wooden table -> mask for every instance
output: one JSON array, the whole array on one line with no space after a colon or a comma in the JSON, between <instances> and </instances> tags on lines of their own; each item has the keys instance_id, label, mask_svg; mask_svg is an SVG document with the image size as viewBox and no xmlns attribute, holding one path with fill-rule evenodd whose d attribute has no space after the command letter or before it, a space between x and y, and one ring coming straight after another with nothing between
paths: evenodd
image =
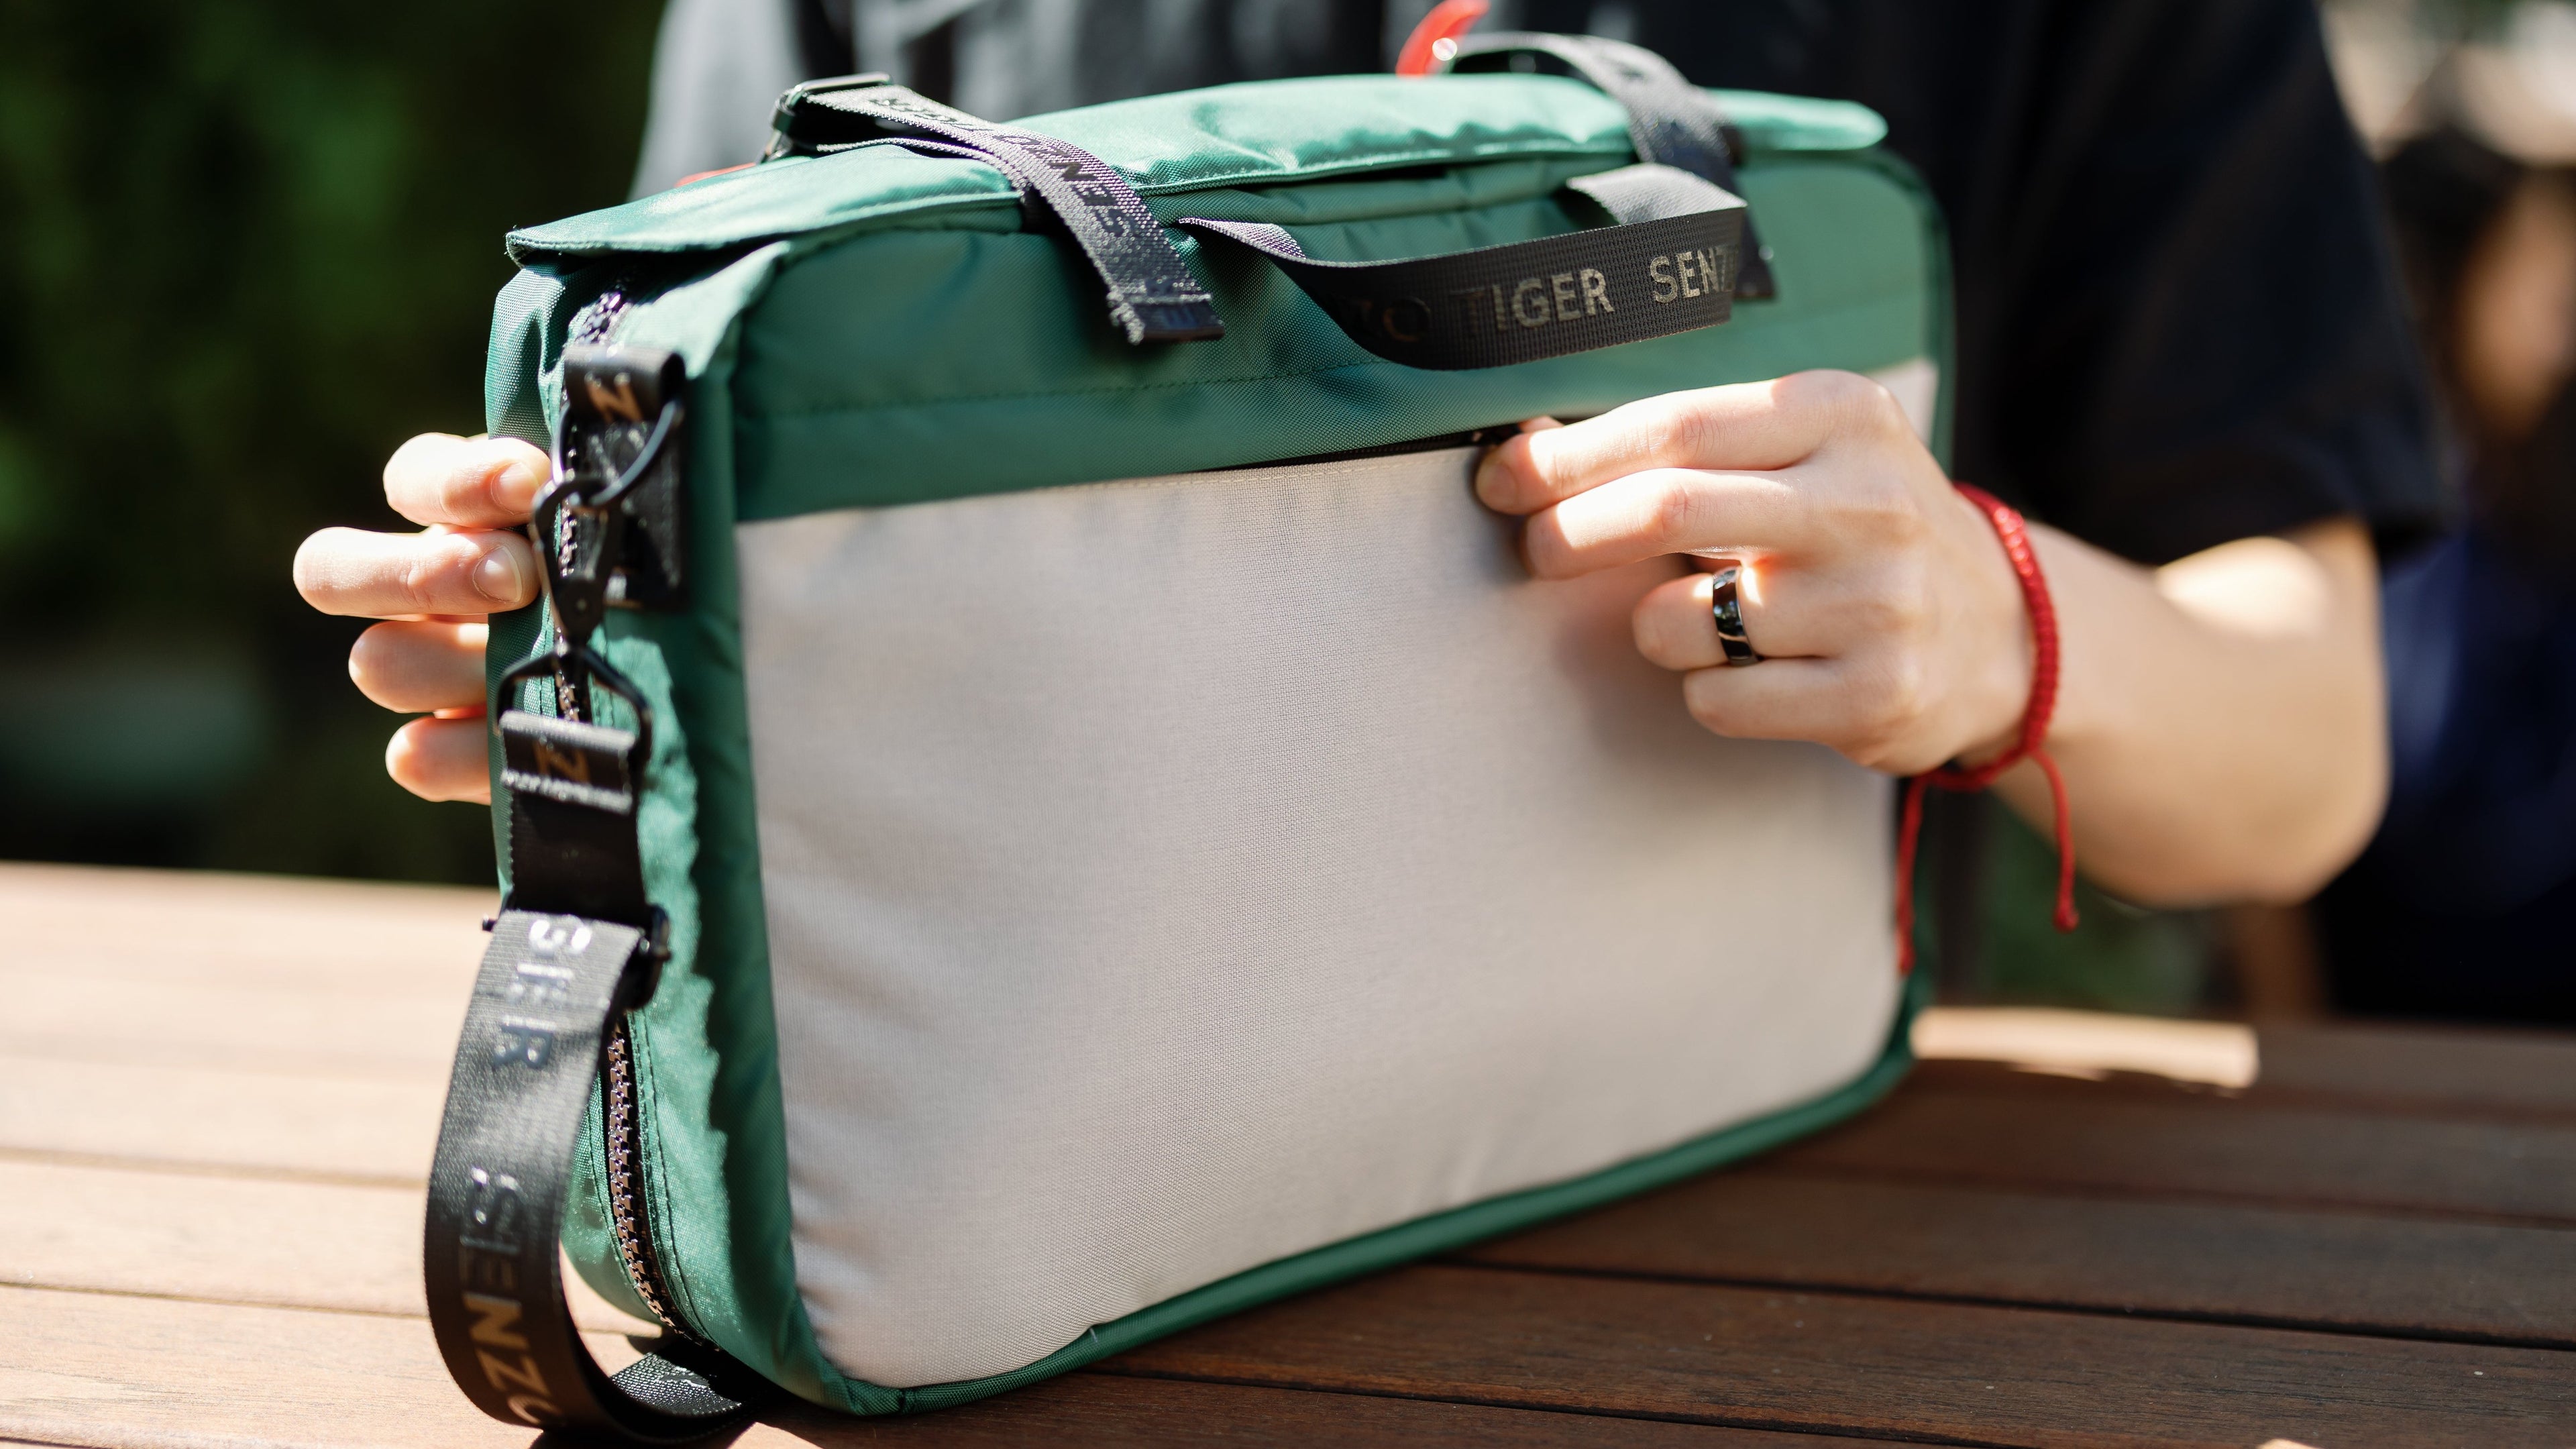
<instances>
[{"instance_id":1,"label":"wooden table","mask_svg":"<svg viewBox=\"0 0 2576 1449\"><path fill-rule=\"evenodd\" d=\"M2576 1040L2528 1035L2332 1027L2262 1034L2259 1079L2240 1091L2086 1067L2171 1061L2183 1076L2243 1078L2242 1028L2086 1032L2069 1019L1946 1015L1930 1029L1958 1051L2058 1059L2054 1074L1936 1061L1865 1119L1762 1162L1466 1253L1272 1306L998 1401L917 1420L871 1424L790 1411L741 1435L741 1445L1444 1442L1800 1448L1864 1439L1947 1444L2566 1445L2576 1442ZM525 1445L530 1437L480 1417L446 1382L423 1319L416 1252L421 1192L449 1051L481 940L482 892L0 866L0 1285L0 1440L72 1445ZM620 1351L618 1316L595 1300L582 1307L604 1353Z\"/></svg>"}]
</instances>

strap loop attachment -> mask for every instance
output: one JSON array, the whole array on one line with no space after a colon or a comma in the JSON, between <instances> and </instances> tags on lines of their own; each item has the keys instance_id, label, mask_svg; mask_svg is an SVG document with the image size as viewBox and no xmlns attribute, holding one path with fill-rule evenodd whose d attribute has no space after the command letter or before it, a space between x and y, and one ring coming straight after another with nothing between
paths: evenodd
<instances>
[{"instance_id":1,"label":"strap loop attachment","mask_svg":"<svg viewBox=\"0 0 2576 1449\"><path fill-rule=\"evenodd\" d=\"M989 122L931 100L876 73L807 82L790 89L778 102L769 157L821 153L884 138L900 142L923 134L966 149L991 163L1066 229L1105 283L1110 316L1130 343L1201 341L1222 337L1226 329L1209 296L1130 184L1105 161L1060 138Z\"/></svg>"}]
</instances>

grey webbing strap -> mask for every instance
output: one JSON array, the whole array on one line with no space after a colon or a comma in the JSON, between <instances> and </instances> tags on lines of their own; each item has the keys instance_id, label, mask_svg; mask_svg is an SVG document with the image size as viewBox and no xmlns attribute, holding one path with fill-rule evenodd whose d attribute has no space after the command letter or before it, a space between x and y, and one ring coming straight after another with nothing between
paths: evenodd
<instances>
[{"instance_id":1,"label":"grey webbing strap","mask_svg":"<svg viewBox=\"0 0 2576 1449\"><path fill-rule=\"evenodd\" d=\"M913 131L940 138L979 154L1046 207L1078 244L1105 284L1111 317L1131 343L1209 340L1223 336L1224 326L1209 296L1127 180L1099 158L1059 138L988 122L871 75L805 83L789 91L780 101L775 119L779 140L772 150L815 150Z\"/></svg>"},{"instance_id":2,"label":"grey webbing strap","mask_svg":"<svg viewBox=\"0 0 2576 1449\"><path fill-rule=\"evenodd\" d=\"M1729 125L1717 104L1662 57L1640 46L1601 37L1529 32L1498 32L1462 37L1450 69L1458 74L1497 69L1515 54L1542 54L1556 59L1621 104L1628 113L1631 138L1640 160L1680 167L1732 192L1737 189ZM1743 255L1734 295L1748 299L1773 297L1777 289L1749 215L1743 230Z\"/></svg>"},{"instance_id":3,"label":"grey webbing strap","mask_svg":"<svg viewBox=\"0 0 2576 1449\"><path fill-rule=\"evenodd\" d=\"M1739 249L1743 201L1693 174L1663 165L1641 164L1571 180L1567 186L1602 206L1617 225L1457 253L1388 262L1348 263L1309 259L1286 230L1266 224L1187 218L1179 225L1248 245L1271 259L1361 346L1393 361L1424 369L1451 370L1508 365L1677 333L1726 322Z\"/></svg>"}]
</instances>

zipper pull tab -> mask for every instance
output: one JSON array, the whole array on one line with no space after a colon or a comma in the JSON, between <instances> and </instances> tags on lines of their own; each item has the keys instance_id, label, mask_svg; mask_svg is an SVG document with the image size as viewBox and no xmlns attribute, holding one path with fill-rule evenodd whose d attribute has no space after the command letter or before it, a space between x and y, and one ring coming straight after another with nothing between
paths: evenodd
<instances>
[{"instance_id":1,"label":"zipper pull tab","mask_svg":"<svg viewBox=\"0 0 2576 1449\"><path fill-rule=\"evenodd\" d=\"M609 607L670 608L682 602L685 567L682 508L686 371L678 354L651 348L574 345L564 353L565 412L557 440L553 511L540 504L538 541L548 565L561 630L577 645L586 642Z\"/></svg>"}]
</instances>

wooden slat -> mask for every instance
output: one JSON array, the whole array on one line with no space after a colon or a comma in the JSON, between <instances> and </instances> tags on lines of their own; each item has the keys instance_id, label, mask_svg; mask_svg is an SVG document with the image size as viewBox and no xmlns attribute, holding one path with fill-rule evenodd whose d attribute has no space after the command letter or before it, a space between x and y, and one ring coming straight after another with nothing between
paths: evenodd
<instances>
[{"instance_id":1,"label":"wooden slat","mask_svg":"<svg viewBox=\"0 0 2576 1449\"><path fill-rule=\"evenodd\" d=\"M460 1395L443 1371L424 1320L18 1289L0 1289L0 1435L64 1445L139 1446L337 1445L348 1446L528 1446L535 1436L486 1419Z\"/></svg>"},{"instance_id":2,"label":"wooden slat","mask_svg":"<svg viewBox=\"0 0 2576 1449\"><path fill-rule=\"evenodd\" d=\"M2044 1446L2255 1445L2277 1437L2317 1445L2449 1444L2563 1446L2576 1415L2576 1357L2559 1352L1754 1289L1656 1283L1429 1265L1387 1274L1208 1326L1114 1360L1125 1371L1220 1381L1308 1386L1570 1411L1609 1407L1635 1415L1775 1428L1884 1432L1971 1443Z\"/></svg>"},{"instance_id":3,"label":"wooden slat","mask_svg":"<svg viewBox=\"0 0 2576 1449\"><path fill-rule=\"evenodd\" d=\"M2392 1116L2450 1116L2494 1122L2569 1122L2576 1117L2576 1031L2511 1031L2443 1026L2262 1026L2257 1035L2257 1078L2240 1091L2220 1091L2261 1106L2332 1106ZM1960 1085L2007 1080L2007 1067L2064 1078L2098 1078L2113 1090L2161 1097L2175 1084L2201 1092L2222 1084L2201 1063L2222 1060L2227 1037L2247 1030L2230 1024L2147 1024L2139 1018L2097 1018L2097 1014L1942 1008L1926 1015L1933 1052L1913 1072L1923 1084ZM2048 1031L2048 1018L2075 1018L2090 1031Z\"/></svg>"},{"instance_id":4,"label":"wooden slat","mask_svg":"<svg viewBox=\"0 0 2576 1449\"><path fill-rule=\"evenodd\" d=\"M216 982L163 983L22 972L2 985L10 1010L0 1014L0 1053L21 1058L150 1066L195 1066L403 1081L442 1080L450 1066L471 983L431 993L336 995L291 988L260 989Z\"/></svg>"},{"instance_id":5,"label":"wooden slat","mask_svg":"<svg viewBox=\"0 0 2576 1449\"><path fill-rule=\"evenodd\" d=\"M492 912L497 898L492 890L377 884L194 872L169 872L0 863L0 918L10 922L9 951L0 958L0 979L58 976L159 984L212 984L342 995L434 991L462 1000L482 951L478 920Z\"/></svg>"},{"instance_id":6,"label":"wooden slat","mask_svg":"<svg viewBox=\"0 0 2576 1449\"><path fill-rule=\"evenodd\" d=\"M890 1420L854 1420L809 1413L780 1416L773 1429L826 1449L923 1444L962 1449L1020 1449L1034 1445L1242 1446L1246 1449L1307 1449L1311 1446L1453 1444L1534 1449L1551 1446L1639 1446L1643 1449L1858 1449L1864 1440L1402 1399L1078 1373L988 1401L921 1417ZM744 1444L771 1442L755 1433Z\"/></svg>"},{"instance_id":7,"label":"wooden slat","mask_svg":"<svg viewBox=\"0 0 2576 1449\"><path fill-rule=\"evenodd\" d=\"M420 1243L424 1204L421 1190L179 1175L157 1172L0 1162L0 1284L425 1317ZM577 1321L597 1332L651 1334L657 1329L615 1310L576 1279L567 1279Z\"/></svg>"},{"instance_id":8,"label":"wooden slat","mask_svg":"<svg viewBox=\"0 0 2576 1449\"><path fill-rule=\"evenodd\" d=\"M2069 1084L1996 1092L1907 1089L1843 1128L1787 1150L1778 1161L1883 1175L2160 1194L2209 1194L2272 1202L2371 1207L2559 1223L2576 1222L2576 1126L2392 1116L2365 1111L2276 1107L2170 1092L2154 1097Z\"/></svg>"},{"instance_id":9,"label":"wooden slat","mask_svg":"<svg viewBox=\"0 0 2576 1449\"><path fill-rule=\"evenodd\" d=\"M484 1445L526 1449L538 1440L481 1416L448 1382L424 1322L412 1320L0 1288L0 1441L143 1449L236 1449L247 1445L333 1449L445 1449ZM1108 1446L1398 1444L1644 1446L1648 1449L1827 1449L1852 1441L1426 1402L1085 1375L945 1413L893 1421L861 1421L793 1408L731 1440L734 1449L900 1444ZM594 1338L593 1349L614 1355L619 1341Z\"/></svg>"},{"instance_id":10,"label":"wooden slat","mask_svg":"<svg viewBox=\"0 0 2576 1449\"><path fill-rule=\"evenodd\" d=\"M419 1257L421 1195L418 1190L186 1176L143 1171L0 1162L0 1280L15 1285L91 1290L404 1315L424 1314Z\"/></svg>"},{"instance_id":11,"label":"wooden slat","mask_svg":"<svg viewBox=\"0 0 2576 1449\"><path fill-rule=\"evenodd\" d=\"M2576 1117L2576 1033L2353 1025L2264 1027L2259 1034L2262 1067L2255 1095L2341 1099L2350 1103L2492 1115Z\"/></svg>"},{"instance_id":12,"label":"wooden slat","mask_svg":"<svg viewBox=\"0 0 2576 1449\"><path fill-rule=\"evenodd\" d=\"M1817 1443L1590 1413L1997 1443L2547 1442L2534 1426L2568 1421L2572 1358L2549 1350L2110 1316L2105 1309L2542 1343L2570 1341L2564 1224L2576 1219L2576 1094L2564 1041L2333 1029L2263 1035L2263 1077L2237 1101L2122 1080L2100 1087L1937 1063L1881 1111L1772 1165L1490 1248L1495 1267L1426 1267L1281 1306L990 1406L893 1425L793 1415L739 1443L872 1443L895 1434L968 1443L1439 1440L1505 1442ZM85 1291L0 1289L0 1434L70 1443L527 1443L474 1413L446 1382L418 1313L418 1188L489 893L0 867L0 906L14 922L0 986L0 1277ZM1752 1281L1834 1285L1876 1296L1740 1287ZM1247 1381L1260 1387L1117 1376L1138 1373Z\"/></svg>"},{"instance_id":13,"label":"wooden slat","mask_svg":"<svg viewBox=\"0 0 2576 1449\"><path fill-rule=\"evenodd\" d=\"M163 1067L0 1056L0 1157L179 1165L203 1169L393 1184L425 1181L445 1089L442 1078L323 1077L225 1069Z\"/></svg>"},{"instance_id":14,"label":"wooden slat","mask_svg":"<svg viewBox=\"0 0 2576 1449\"><path fill-rule=\"evenodd\" d=\"M1469 1251L1471 1261L1574 1271L1801 1286L2576 1347L2576 1230L2503 1226L2378 1215L2060 1195L1804 1175L1758 1167L1707 1178Z\"/></svg>"}]
</instances>

